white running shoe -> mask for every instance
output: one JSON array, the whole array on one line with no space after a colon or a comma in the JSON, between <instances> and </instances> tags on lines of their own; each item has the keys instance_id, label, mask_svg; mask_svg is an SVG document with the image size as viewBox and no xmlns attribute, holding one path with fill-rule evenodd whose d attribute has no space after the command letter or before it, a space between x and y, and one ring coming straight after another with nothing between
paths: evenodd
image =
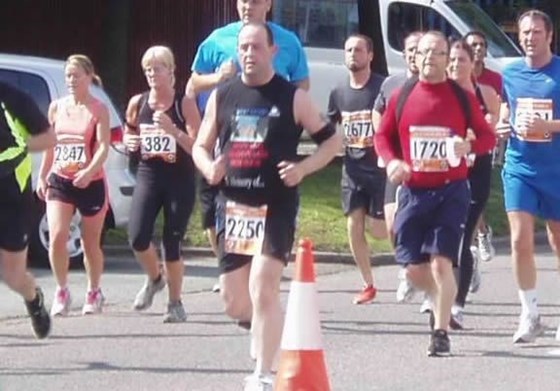
<instances>
[{"instance_id":1,"label":"white running shoe","mask_svg":"<svg viewBox=\"0 0 560 391\"><path fill-rule=\"evenodd\" d=\"M476 293L480 289L481 281L481 274L479 265L480 253L479 249L475 246L471 246L470 249L473 259L473 271L472 276L471 283L469 287L469 293Z\"/></svg>"},{"instance_id":2,"label":"white running shoe","mask_svg":"<svg viewBox=\"0 0 560 391\"><path fill-rule=\"evenodd\" d=\"M559 341L560 343L560 325L559 325L556 332L555 337L556 341Z\"/></svg>"},{"instance_id":3,"label":"white running shoe","mask_svg":"<svg viewBox=\"0 0 560 391\"><path fill-rule=\"evenodd\" d=\"M483 262L487 262L491 260L495 255L495 249L492 243L493 232L490 226L488 224L487 228L487 232L485 233L478 232L477 236L478 240L478 249L480 258Z\"/></svg>"},{"instance_id":4,"label":"white running shoe","mask_svg":"<svg viewBox=\"0 0 560 391\"><path fill-rule=\"evenodd\" d=\"M458 305L454 304L453 305L451 311L450 323L449 324L450 328L454 330L461 330L463 329L464 319L464 308Z\"/></svg>"},{"instance_id":5,"label":"white running shoe","mask_svg":"<svg viewBox=\"0 0 560 391\"><path fill-rule=\"evenodd\" d=\"M420 307L420 313L428 313L432 311L432 304L430 299L426 296L425 297Z\"/></svg>"},{"instance_id":6,"label":"white running shoe","mask_svg":"<svg viewBox=\"0 0 560 391\"><path fill-rule=\"evenodd\" d=\"M133 308L138 311L148 309L152 305L155 294L162 290L166 286L166 282L163 276L164 275L160 275L159 281L155 282L148 278L147 279L144 285L137 294L134 303Z\"/></svg>"},{"instance_id":7,"label":"white running shoe","mask_svg":"<svg viewBox=\"0 0 560 391\"><path fill-rule=\"evenodd\" d=\"M543 335L545 331L545 326L541 323L540 316L533 317L529 316L520 316L519 326L516 332L513 337L513 344L530 343L535 341L537 337Z\"/></svg>"},{"instance_id":8,"label":"white running shoe","mask_svg":"<svg viewBox=\"0 0 560 391\"><path fill-rule=\"evenodd\" d=\"M218 282L214 284L212 288L212 292L217 293L219 293L221 289L221 286L219 282Z\"/></svg>"},{"instance_id":9,"label":"white running shoe","mask_svg":"<svg viewBox=\"0 0 560 391\"><path fill-rule=\"evenodd\" d=\"M404 303L411 302L414 298L416 290L410 282L407 277L407 272L405 268L401 268L398 274L399 284L396 293L396 300L400 303Z\"/></svg>"},{"instance_id":10,"label":"white running shoe","mask_svg":"<svg viewBox=\"0 0 560 391\"><path fill-rule=\"evenodd\" d=\"M69 289L67 287L63 288L58 287L55 292L52 306L50 312L51 316L67 316L69 312L71 303L71 297Z\"/></svg>"},{"instance_id":11,"label":"white running shoe","mask_svg":"<svg viewBox=\"0 0 560 391\"><path fill-rule=\"evenodd\" d=\"M97 314L102 312L102 308L105 300L105 298L102 293L100 288L86 292L85 302L82 309L82 315L93 314Z\"/></svg>"},{"instance_id":12,"label":"white running shoe","mask_svg":"<svg viewBox=\"0 0 560 391\"><path fill-rule=\"evenodd\" d=\"M244 379L244 391L273 391L273 379L270 375L265 375L251 374Z\"/></svg>"}]
</instances>

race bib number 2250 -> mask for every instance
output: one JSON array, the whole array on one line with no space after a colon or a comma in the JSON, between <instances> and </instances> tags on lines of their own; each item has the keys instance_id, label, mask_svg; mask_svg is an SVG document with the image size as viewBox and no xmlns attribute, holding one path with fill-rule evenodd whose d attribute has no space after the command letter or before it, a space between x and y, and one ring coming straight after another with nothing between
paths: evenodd
<instances>
[{"instance_id":1,"label":"race bib number 2250","mask_svg":"<svg viewBox=\"0 0 560 391\"><path fill-rule=\"evenodd\" d=\"M230 253L253 256L261 253L265 232L265 227L267 210L267 206L252 207L231 201L227 201L226 205L225 248L225 253Z\"/></svg>"}]
</instances>

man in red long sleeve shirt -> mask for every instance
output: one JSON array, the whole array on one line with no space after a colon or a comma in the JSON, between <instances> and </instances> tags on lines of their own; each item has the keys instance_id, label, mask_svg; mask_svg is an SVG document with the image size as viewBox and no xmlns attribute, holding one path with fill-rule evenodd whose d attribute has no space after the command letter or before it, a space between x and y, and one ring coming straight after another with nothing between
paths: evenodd
<instances>
[{"instance_id":1,"label":"man in red long sleeve shirt","mask_svg":"<svg viewBox=\"0 0 560 391\"><path fill-rule=\"evenodd\" d=\"M403 184L398 195L398 208L394 224L396 259L407 268L408 278L419 289L424 290L433 301L433 329L428 350L428 356L448 355L451 351L447 332L451 308L457 289L452 269L457 262L470 201L470 192L467 182L467 166L464 157L471 152L479 154L491 151L495 144L495 136L485 120L474 94L466 93L470 109L470 121L466 116L458 96L446 75L449 53L449 42L440 32L429 31L419 41L416 60L419 71L419 80L410 93L397 119L398 91L392 96L375 137L375 145L378 154L386 163L388 180ZM469 122L476 137L472 142L465 139ZM452 165L451 155L461 158L458 165ZM447 147L453 148L454 153L447 153Z\"/></svg>"}]
</instances>

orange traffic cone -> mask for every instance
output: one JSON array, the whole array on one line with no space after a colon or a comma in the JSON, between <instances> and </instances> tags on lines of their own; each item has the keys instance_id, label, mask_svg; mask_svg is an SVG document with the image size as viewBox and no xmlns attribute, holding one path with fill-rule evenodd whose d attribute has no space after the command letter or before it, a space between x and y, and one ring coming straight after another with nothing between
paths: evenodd
<instances>
[{"instance_id":1,"label":"orange traffic cone","mask_svg":"<svg viewBox=\"0 0 560 391\"><path fill-rule=\"evenodd\" d=\"M330 391L330 386L322 346L322 340L318 306L318 298L315 286L314 259L312 242L308 239L299 241L299 247L297 252L295 268L295 275L290 289L282 338L280 361L275 383L275 391Z\"/></svg>"}]
</instances>

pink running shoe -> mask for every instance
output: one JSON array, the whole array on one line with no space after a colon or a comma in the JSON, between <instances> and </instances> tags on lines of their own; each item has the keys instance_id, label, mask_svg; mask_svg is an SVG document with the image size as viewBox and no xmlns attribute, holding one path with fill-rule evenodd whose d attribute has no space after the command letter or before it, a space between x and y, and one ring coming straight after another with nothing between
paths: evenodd
<instances>
[{"instance_id":1,"label":"pink running shoe","mask_svg":"<svg viewBox=\"0 0 560 391\"><path fill-rule=\"evenodd\" d=\"M69 289L67 287L61 288L59 286L55 292L52 306L50 312L51 316L67 316L69 312L71 303L71 297Z\"/></svg>"},{"instance_id":2,"label":"pink running shoe","mask_svg":"<svg viewBox=\"0 0 560 391\"><path fill-rule=\"evenodd\" d=\"M85 302L82 309L82 315L93 314L97 314L102 312L102 308L105 300L100 288L86 292Z\"/></svg>"}]
</instances>

